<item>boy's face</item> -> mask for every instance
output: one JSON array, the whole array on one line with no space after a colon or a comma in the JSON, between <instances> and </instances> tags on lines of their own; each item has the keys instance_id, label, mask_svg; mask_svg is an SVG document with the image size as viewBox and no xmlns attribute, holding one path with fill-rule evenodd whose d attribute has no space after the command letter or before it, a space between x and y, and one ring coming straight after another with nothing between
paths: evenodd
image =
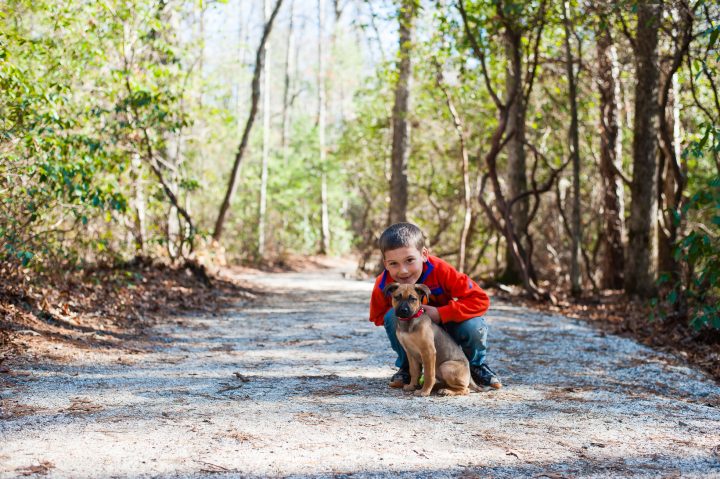
<instances>
[{"instance_id":1,"label":"boy's face","mask_svg":"<svg viewBox=\"0 0 720 479\"><path fill-rule=\"evenodd\" d=\"M402 247L384 252L384 266L396 282L404 284L414 284L419 280L423 270L423 264L428 260L428 252L425 247L421 251L414 247Z\"/></svg>"}]
</instances>

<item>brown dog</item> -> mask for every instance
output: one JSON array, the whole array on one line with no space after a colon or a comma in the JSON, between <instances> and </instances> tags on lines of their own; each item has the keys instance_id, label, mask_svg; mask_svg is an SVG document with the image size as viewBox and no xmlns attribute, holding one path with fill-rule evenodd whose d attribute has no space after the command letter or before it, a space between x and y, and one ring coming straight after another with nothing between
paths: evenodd
<instances>
[{"instance_id":1,"label":"brown dog","mask_svg":"<svg viewBox=\"0 0 720 479\"><path fill-rule=\"evenodd\" d=\"M419 385L420 369L421 363L424 374L423 388L415 392L416 395L428 396L436 384L441 387L437 394L449 396L468 394L469 388L475 391L483 391L473 381L470 373L469 362L458 344L422 310L422 298L431 296L429 288L422 284L405 284L393 283L385 286L384 293L392 296L392 303L397 319L396 334L408 357L411 378L409 384L404 386L404 391L415 391Z\"/></svg>"}]
</instances>

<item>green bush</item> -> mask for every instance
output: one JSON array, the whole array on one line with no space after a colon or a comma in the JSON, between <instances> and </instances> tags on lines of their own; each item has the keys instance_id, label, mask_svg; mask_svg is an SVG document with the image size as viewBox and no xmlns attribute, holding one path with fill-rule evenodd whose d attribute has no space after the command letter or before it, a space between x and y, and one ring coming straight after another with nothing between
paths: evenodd
<instances>
[{"instance_id":1,"label":"green bush","mask_svg":"<svg viewBox=\"0 0 720 479\"><path fill-rule=\"evenodd\" d=\"M682 212L687 221L688 231L677 243L674 253L675 258L683 267L682 278L674 282L664 298L665 308L664 317L671 310L688 320L690 326L699 331L705 328L720 330L720 176L716 176L702 189L693 195L684 206ZM666 274L660 277L660 284L670 284L671 278Z\"/></svg>"}]
</instances>

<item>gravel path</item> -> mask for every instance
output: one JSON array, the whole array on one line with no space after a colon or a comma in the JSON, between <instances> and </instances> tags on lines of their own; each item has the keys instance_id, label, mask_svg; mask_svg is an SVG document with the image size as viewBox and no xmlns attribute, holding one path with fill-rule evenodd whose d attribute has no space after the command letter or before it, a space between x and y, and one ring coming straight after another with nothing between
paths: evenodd
<instances>
[{"instance_id":1,"label":"gravel path","mask_svg":"<svg viewBox=\"0 0 720 479\"><path fill-rule=\"evenodd\" d=\"M720 387L699 372L627 339L606 335L580 322L494 302L487 317L491 328L489 361L507 386L502 390L453 398L417 398L386 387L393 358L383 330L365 320L371 283L347 280L337 271L252 276L246 278L273 292L260 301L217 316L179 316L152 331L167 344L152 350L130 352L72 351L69 361L11 365L15 374L1 378L0 478L43 474L47 477L416 477L720 477Z\"/></svg>"}]
</instances>

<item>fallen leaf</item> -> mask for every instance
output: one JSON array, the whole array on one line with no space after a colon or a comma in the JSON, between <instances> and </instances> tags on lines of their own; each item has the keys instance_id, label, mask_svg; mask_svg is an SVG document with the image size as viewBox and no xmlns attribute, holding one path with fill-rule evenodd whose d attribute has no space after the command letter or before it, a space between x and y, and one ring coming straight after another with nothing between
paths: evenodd
<instances>
[{"instance_id":1,"label":"fallen leaf","mask_svg":"<svg viewBox=\"0 0 720 479\"><path fill-rule=\"evenodd\" d=\"M37 474L40 475L46 475L51 469L56 468L54 464L48 461L41 461L38 465L34 465L18 468L15 470L23 476L29 476Z\"/></svg>"}]
</instances>

